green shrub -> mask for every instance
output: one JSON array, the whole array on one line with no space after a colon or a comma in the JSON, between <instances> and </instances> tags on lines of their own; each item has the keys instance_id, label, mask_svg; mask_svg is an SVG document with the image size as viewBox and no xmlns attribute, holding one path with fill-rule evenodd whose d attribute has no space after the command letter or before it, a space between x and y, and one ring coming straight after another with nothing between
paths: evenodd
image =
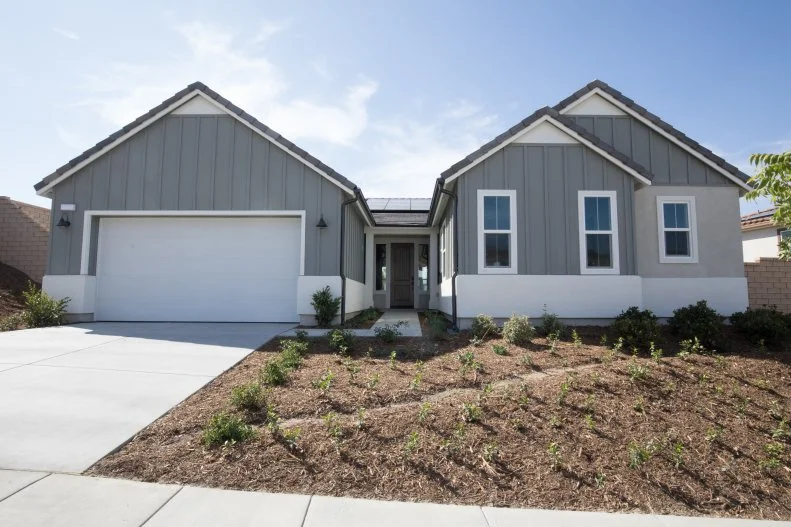
<instances>
[{"instance_id":1,"label":"green shrub","mask_svg":"<svg viewBox=\"0 0 791 527\"><path fill-rule=\"evenodd\" d=\"M782 343L791 337L791 316L780 312L773 308L759 308L757 309L747 309L746 311L732 314L730 320L735 329L746 336L750 340L755 343L763 341L767 344L778 344Z\"/></svg>"},{"instance_id":2,"label":"green shrub","mask_svg":"<svg viewBox=\"0 0 791 527\"><path fill-rule=\"evenodd\" d=\"M499 329L491 316L482 314L478 314L473 320L470 329L471 333L477 338L482 339L492 338L498 335Z\"/></svg>"},{"instance_id":3,"label":"green shrub","mask_svg":"<svg viewBox=\"0 0 791 527\"><path fill-rule=\"evenodd\" d=\"M231 404L236 408L240 410L261 410L267 408L265 392L257 381L232 388L231 399Z\"/></svg>"},{"instance_id":4,"label":"green shrub","mask_svg":"<svg viewBox=\"0 0 791 527\"><path fill-rule=\"evenodd\" d=\"M311 304L315 311L316 322L320 326L329 326L338 313L340 308L341 301L341 297L333 297L329 286L325 286L324 288L313 293Z\"/></svg>"},{"instance_id":5,"label":"green shrub","mask_svg":"<svg viewBox=\"0 0 791 527\"><path fill-rule=\"evenodd\" d=\"M24 318L23 313L14 313L0 320L0 332L11 331L19 329L24 323Z\"/></svg>"},{"instance_id":6,"label":"green shrub","mask_svg":"<svg viewBox=\"0 0 791 527\"><path fill-rule=\"evenodd\" d=\"M307 353L308 347L307 342L303 342L292 340L283 340L281 343L281 351L279 360L284 369L291 370L297 369L302 366L303 356Z\"/></svg>"},{"instance_id":7,"label":"green shrub","mask_svg":"<svg viewBox=\"0 0 791 527\"><path fill-rule=\"evenodd\" d=\"M540 327L539 325L539 330L542 335L546 337L554 334L559 338L567 338L569 333L568 327L561 322L557 314L548 312L545 305L543 312Z\"/></svg>"},{"instance_id":8,"label":"green shrub","mask_svg":"<svg viewBox=\"0 0 791 527\"><path fill-rule=\"evenodd\" d=\"M202 440L205 445L210 447L229 444L230 445L237 443L246 441L256 436L256 432L254 428L247 424L238 417L227 413L221 413L214 416L203 430Z\"/></svg>"},{"instance_id":9,"label":"green shrub","mask_svg":"<svg viewBox=\"0 0 791 527\"><path fill-rule=\"evenodd\" d=\"M715 347L720 339L724 318L708 305L704 299L694 304L676 309L668 322L670 329L681 339L692 339L697 337L704 346Z\"/></svg>"},{"instance_id":10,"label":"green shrub","mask_svg":"<svg viewBox=\"0 0 791 527\"><path fill-rule=\"evenodd\" d=\"M394 324L387 324L374 328L374 333L377 338L387 343L395 342L395 340L403 334L399 329L407 323L403 321L400 321Z\"/></svg>"},{"instance_id":11,"label":"green shrub","mask_svg":"<svg viewBox=\"0 0 791 527\"><path fill-rule=\"evenodd\" d=\"M530 324L528 316L512 314L512 316L504 323L502 331L503 338L508 342L515 345L523 345L529 343L535 334L535 330Z\"/></svg>"},{"instance_id":12,"label":"green shrub","mask_svg":"<svg viewBox=\"0 0 791 527\"><path fill-rule=\"evenodd\" d=\"M353 347L355 339L353 332L349 330L335 329L328 332L329 347L334 351L345 352L349 350Z\"/></svg>"},{"instance_id":13,"label":"green shrub","mask_svg":"<svg viewBox=\"0 0 791 527\"><path fill-rule=\"evenodd\" d=\"M284 367L280 361L273 360L266 363L262 369L260 374L262 383L272 386L283 385L288 381L288 370Z\"/></svg>"},{"instance_id":14,"label":"green shrub","mask_svg":"<svg viewBox=\"0 0 791 527\"><path fill-rule=\"evenodd\" d=\"M447 336L448 321L444 314L439 311L430 310L425 313L427 323L429 327L429 338L433 340L444 340Z\"/></svg>"},{"instance_id":15,"label":"green shrub","mask_svg":"<svg viewBox=\"0 0 791 527\"><path fill-rule=\"evenodd\" d=\"M630 348L647 349L651 343L656 339L659 332L659 328L656 315L650 310L640 310L637 306L632 306L618 315L610 326L611 332L616 338L623 338L625 344Z\"/></svg>"},{"instance_id":16,"label":"green shrub","mask_svg":"<svg viewBox=\"0 0 791 527\"><path fill-rule=\"evenodd\" d=\"M308 342L308 334L307 330L299 329L295 331L295 339L300 342Z\"/></svg>"},{"instance_id":17,"label":"green shrub","mask_svg":"<svg viewBox=\"0 0 791 527\"><path fill-rule=\"evenodd\" d=\"M22 314L24 324L29 328L36 328L54 326L63 324L65 320L65 313L66 307L70 300L68 297L63 299L57 300L51 297L31 283L29 281L27 289L23 293L25 301L25 309Z\"/></svg>"},{"instance_id":18,"label":"green shrub","mask_svg":"<svg viewBox=\"0 0 791 527\"><path fill-rule=\"evenodd\" d=\"M502 345L498 344L496 344L492 346L492 348L493 352L498 355L503 356L508 355L508 351L506 347Z\"/></svg>"}]
</instances>

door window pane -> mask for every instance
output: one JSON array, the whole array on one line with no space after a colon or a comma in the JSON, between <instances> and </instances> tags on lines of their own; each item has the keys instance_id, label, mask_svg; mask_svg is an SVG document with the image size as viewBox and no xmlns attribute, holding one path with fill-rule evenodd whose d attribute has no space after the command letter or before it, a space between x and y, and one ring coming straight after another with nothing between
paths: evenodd
<instances>
[{"instance_id":1,"label":"door window pane","mask_svg":"<svg viewBox=\"0 0 791 527\"><path fill-rule=\"evenodd\" d=\"M587 267L592 268L612 268L612 251L611 240L612 238L610 234L586 234L587 263Z\"/></svg>"},{"instance_id":2,"label":"door window pane","mask_svg":"<svg viewBox=\"0 0 791 527\"><path fill-rule=\"evenodd\" d=\"M510 267L510 234L500 234L488 233L484 235L485 245L485 263L486 267Z\"/></svg>"},{"instance_id":3,"label":"door window pane","mask_svg":"<svg viewBox=\"0 0 791 527\"><path fill-rule=\"evenodd\" d=\"M418 272L419 290L422 292L428 292L429 285L428 282L428 276L429 244L419 244L418 265Z\"/></svg>"},{"instance_id":4,"label":"door window pane","mask_svg":"<svg viewBox=\"0 0 791 527\"><path fill-rule=\"evenodd\" d=\"M665 231L665 250L666 256L690 256L689 231Z\"/></svg>"},{"instance_id":5,"label":"door window pane","mask_svg":"<svg viewBox=\"0 0 791 527\"><path fill-rule=\"evenodd\" d=\"M376 244L376 290L379 291L385 290L386 282L386 275L387 271L386 266L386 244Z\"/></svg>"}]
</instances>

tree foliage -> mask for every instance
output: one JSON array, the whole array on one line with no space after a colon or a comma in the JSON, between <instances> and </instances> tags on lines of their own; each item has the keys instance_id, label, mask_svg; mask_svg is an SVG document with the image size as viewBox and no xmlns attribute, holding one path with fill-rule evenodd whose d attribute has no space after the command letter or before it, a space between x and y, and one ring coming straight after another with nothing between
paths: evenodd
<instances>
[{"instance_id":1,"label":"tree foliage","mask_svg":"<svg viewBox=\"0 0 791 527\"><path fill-rule=\"evenodd\" d=\"M746 196L750 201L760 197L768 197L775 208L773 219L776 225L784 227L791 227L791 151L778 154L751 154L750 163L760 169L748 182L754 187ZM791 258L791 240L787 239L780 242L780 257L787 260Z\"/></svg>"}]
</instances>

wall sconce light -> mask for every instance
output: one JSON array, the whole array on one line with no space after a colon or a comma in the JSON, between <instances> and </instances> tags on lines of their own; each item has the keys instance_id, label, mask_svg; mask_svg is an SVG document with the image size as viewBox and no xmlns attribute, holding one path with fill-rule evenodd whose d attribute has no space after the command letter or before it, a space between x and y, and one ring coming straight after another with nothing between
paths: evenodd
<instances>
[{"instance_id":1,"label":"wall sconce light","mask_svg":"<svg viewBox=\"0 0 791 527\"><path fill-rule=\"evenodd\" d=\"M58 227L68 228L71 224L71 223L68 218L65 214L63 214L60 219L58 223L55 225Z\"/></svg>"},{"instance_id":2,"label":"wall sconce light","mask_svg":"<svg viewBox=\"0 0 791 527\"><path fill-rule=\"evenodd\" d=\"M329 227L323 217L323 213L320 217L320 219L316 225L317 228L322 229Z\"/></svg>"}]
</instances>

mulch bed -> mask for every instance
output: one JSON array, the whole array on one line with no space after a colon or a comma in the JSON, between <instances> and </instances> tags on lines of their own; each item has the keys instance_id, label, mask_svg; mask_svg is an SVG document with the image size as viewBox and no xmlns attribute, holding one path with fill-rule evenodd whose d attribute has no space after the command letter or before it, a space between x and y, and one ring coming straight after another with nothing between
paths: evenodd
<instances>
[{"instance_id":1,"label":"mulch bed","mask_svg":"<svg viewBox=\"0 0 791 527\"><path fill-rule=\"evenodd\" d=\"M554 346L541 337L523 349L495 339L473 348L465 332L440 342L405 338L390 346L373 339L358 339L350 359L329 353L325 339L315 339L302 367L293 373L287 386L272 388L268 396L285 429L299 427L298 448L291 448L268 432L262 415L240 414L259 429L258 438L246 443L208 450L201 443L201 429L216 412L230 411L229 396L232 387L255 380L263 363L276 357L278 341L266 345L141 432L121 450L96 463L89 474L153 481L254 490L462 504L791 519L791 440L780 419L791 419L791 354L755 350L731 334L729 354L663 358L633 357L600 345L600 328L578 328L583 343L560 342ZM472 351L483 371L461 373L458 353ZM334 411L342 428L343 439L333 439L322 416ZM326 394L311 384L329 369L336 375ZM463 402L480 407L480 422L464 422ZM769 444L780 445L776 468L767 467ZM419 360L424 361L421 381L414 387ZM508 355L495 355L493 344L505 345ZM430 403L424 420L419 419L421 404ZM358 423L358 409L364 407L364 423ZM397 357L391 367L390 352L395 350Z\"/></svg>"}]
</instances>

